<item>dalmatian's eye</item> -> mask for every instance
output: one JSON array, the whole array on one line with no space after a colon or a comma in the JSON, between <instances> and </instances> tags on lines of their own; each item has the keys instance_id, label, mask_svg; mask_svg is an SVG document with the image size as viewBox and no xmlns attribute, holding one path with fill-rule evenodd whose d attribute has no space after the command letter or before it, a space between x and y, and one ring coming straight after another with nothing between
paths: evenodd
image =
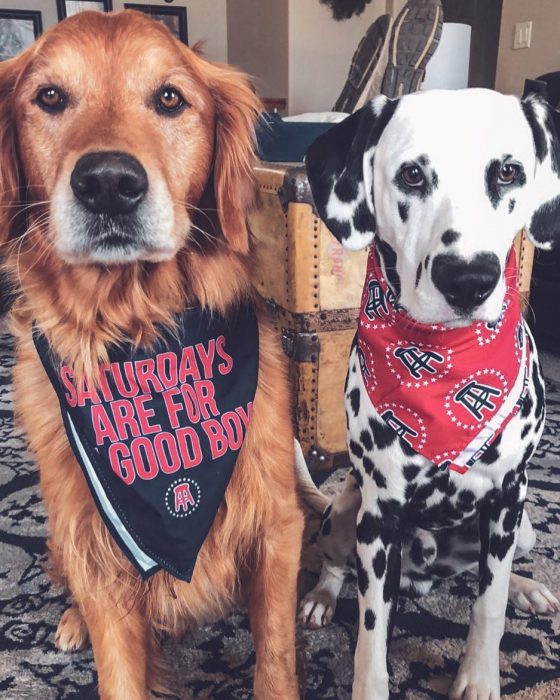
<instances>
[{"instance_id":1,"label":"dalmatian's eye","mask_svg":"<svg viewBox=\"0 0 560 700\"><path fill-rule=\"evenodd\" d=\"M511 163L504 163L501 168L499 174L498 179L500 183L505 185L510 184L514 182L519 173L520 168L516 165Z\"/></svg>"},{"instance_id":2,"label":"dalmatian's eye","mask_svg":"<svg viewBox=\"0 0 560 700\"><path fill-rule=\"evenodd\" d=\"M405 185L409 187L420 187L424 182L424 176L423 172L420 167L415 165L411 165L404 168L401 172L401 178Z\"/></svg>"}]
</instances>

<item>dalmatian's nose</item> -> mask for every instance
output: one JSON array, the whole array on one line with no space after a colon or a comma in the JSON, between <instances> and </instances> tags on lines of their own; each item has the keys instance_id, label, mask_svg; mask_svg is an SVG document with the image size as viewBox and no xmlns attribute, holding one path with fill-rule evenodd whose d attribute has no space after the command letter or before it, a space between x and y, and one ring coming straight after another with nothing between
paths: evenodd
<instances>
[{"instance_id":1,"label":"dalmatian's nose","mask_svg":"<svg viewBox=\"0 0 560 700\"><path fill-rule=\"evenodd\" d=\"M454 254L441 254L435 257L432 268L432 279L437 289L442 293L449 304L454 308L461 311L469 311L481 305L491 294L495 288L499 278L501 270L498 257L493 253L486 252L477 254L470 262Z\"/></svg>"}]
</instances>

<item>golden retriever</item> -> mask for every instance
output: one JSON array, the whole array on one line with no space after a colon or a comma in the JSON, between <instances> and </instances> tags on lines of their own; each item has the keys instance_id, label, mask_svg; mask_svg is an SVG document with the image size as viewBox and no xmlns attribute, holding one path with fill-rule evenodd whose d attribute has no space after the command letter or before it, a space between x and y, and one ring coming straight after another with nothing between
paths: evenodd
<instances>
[{"instance_id":1,"label":"golden retriever","mask_svg":"<svg viewBox=\"0 0 560 700\"><path fill-rule=\"evenodd\" d=\"M110 345L127 340L148 347L178 312L195 303L224 316L240 301L254 302L249 273L250 243L245 216L255 201L255 181L252 173L254 126L260 107L244 76L232 68L210 63L174 39L165 27L139 13L127 11L115 14L81 13L57 25L21 55L0 65L0 231L7 268L20 293L12 314L17 343L16 409L39 463L41 490L48 510L50 557L55 574L68 586L73 602L60 621L56 638L59 649L71 650L91 639L102 700L134 700L147 697L148 689L158 687L159 669L155 630L179 636L199 622L226 615L243 595L247 603L256 651L255 697L288 700L298 697L295 664L295 605L303 518L296 498L290 400L285 364L275 336L259 311L259 376L251 423L224 499L198 557L190 584L159 571L145 584L116 545L101 518L67 439L56 397L32 342L32 323L44 334L54 352L84 378L93 378ZM115 152L134 172L120 199L104 203L102 216L78 197L75 170L79 160Z\"/></svg>"}]
</instances>

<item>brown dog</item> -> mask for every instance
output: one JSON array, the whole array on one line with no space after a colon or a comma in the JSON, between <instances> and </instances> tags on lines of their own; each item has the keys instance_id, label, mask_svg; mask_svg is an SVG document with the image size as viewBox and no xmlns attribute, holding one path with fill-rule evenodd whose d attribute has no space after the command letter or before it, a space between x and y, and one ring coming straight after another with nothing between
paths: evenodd
<instances>
[{"instance_id":1,"label":"brown dog","mask_svg":"<svg viewBox=\"0 0 560 700\"><path fill-rule=\"evenodd\" d=\"M56 641L61 649L79 648L91 637L102 699L141 699L159 683L153 629L179 635L201 621L225 615L245 593L256 649L255 695L259 698L297 698L294 637L296 586L303 519L296 499L290 401L284 362L274 336L260 314L259 378L251 423L223 502L198 557L191 584L159 572L145 585L116 545L101 518L68 441L57 400L33 345L31 329L34 322L56 353L84 377L92 377L110 345L127 339L148 347L162 325L171 325L174 314L196 303L225 316L233 305L254 299L248 271L249 242L245 215L254 202L253 129L259 106L244 77L233 69L207 62L174 39L166 29L141 14L129 11L117 14L82 13L58 25L17 58L0 65L0 234L8 267L21 293L13 313L19 353L15 375L17 411L39 461L41 488L48 509L51 559L58 576L66 582L75 602L60 620ZM116 153L145 170L144 189L130 185L115 195L118 216L93 214L82 205L71 182L78 161L86 154Z\"/></svg>"}]
</instances>

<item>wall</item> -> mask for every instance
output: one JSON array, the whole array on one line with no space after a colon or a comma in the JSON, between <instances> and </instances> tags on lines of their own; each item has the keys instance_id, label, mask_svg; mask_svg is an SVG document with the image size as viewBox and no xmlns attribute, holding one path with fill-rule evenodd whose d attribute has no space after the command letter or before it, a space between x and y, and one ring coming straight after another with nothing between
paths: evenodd
<instances>
[{"instance_id":1,"label":"wall","mask_svg":"<svg viewBox=\"0 0 560 700\"><path fill-rule=\"evenodd\" d=\"M560 25L560 0L504 0L503 5L495 89L505 93L522 94L525 79L536 77L547 72L560 70L560 46L558 38L558 29ZM533 25L531 45L529 49L513 50L514 24L526 21L532 21Z\"/></svg>"},{"instance_id":2,"label":"wall","mask_svg":"<svg viewBox=\"0 0 560 700\"><path fill-rule=\"evenodd\" d=\"M44 30L57 23L58 19L55 0L1 0L0 5L3 10L38 10L42 12L42 21Z\"/></svg>"},{"instance_id":3,"label":"wall","mask_svg":"<svg viewBox=\"0 0 560 700\"><path fill-rule=\"evenodd\" d=\"M261 98L288 98L288 2L277 0L228 0L227 8L228 62L239 67L254 77L256 90Z\"/></svg>"},{"instance_id":4,"label":"wall","mask_svg":"<svg viewBox=\"0 0 560 700\"><path fill-rule=\"evenodd\" d=\"M386 5L385 0L372 0L361 16L339 22L334 21L328 7L320 4L318 0L289 0L289 114L295 114L310 111L326 111L332 108L345 82L353 54L369 25L381 14L385 12Z\"/></svg>"},{"instance_id":5,"label":"wall","mask_svg":"<svg viewBox=\"0 0 560 700\"><path fill-rule=\"evenodd\" d=\"M123 9L125 2L129 1L141 4L149 4L160 5L168 7L179 6L187 6L187 15L189 44L193 44L200 40L205 40L204 52L207 57L213 60L227 62L227 23L226 0L177 0L171 5L167 4L161 0L151 0L145 3L141 0L113 0L113 6L115 10Z\"/></svg>"},{"instance_id":6,"label":"wall","mask_svg":"<svg viewBox=\"0 0 560 700\"><path fill-rule=\"evenodd\" d=\"M205 49L205 55L213 60L227 61L227 31L226 0L175 0L172 6L187 6L187 15L189 43L192 44L199 40L206 40ZM1 0L0 4L3 9L28 9L41 10L44 30L57 23L58 19L55 0ZM141 0L113 0L113 10L122 10L126 1L142 4L151 4L171 7L162 0L150 0L146 3Z\"/></svg>"}]
</instances>

